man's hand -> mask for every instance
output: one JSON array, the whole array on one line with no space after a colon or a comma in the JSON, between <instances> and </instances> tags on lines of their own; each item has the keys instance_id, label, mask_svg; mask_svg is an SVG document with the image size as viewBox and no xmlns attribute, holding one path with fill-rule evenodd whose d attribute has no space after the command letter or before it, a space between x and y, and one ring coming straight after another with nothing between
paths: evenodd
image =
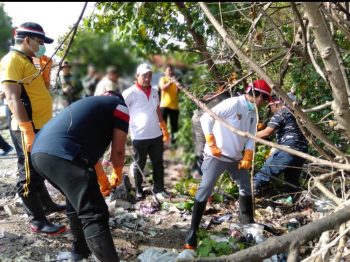
<instances>
[{"instance_id":1,"label":"man's hand","mask_svg":"<svg viewBox=\"0 0 350 262\"><path fill-rule=\"evenodd\" d=\"M102 162L98 161L95 166L95 171L97 176L98 182L100 186L100 190L103 196L105 197L109 195L110 193L110 184L108 179L105 173L101 163Z\"/></svg>"},{"instance_id":2,"label":"man's hand","mask_svg":"<svg viewBox=\"0 0 350 262\"><path fill-rule=\"evenodd\" d=\"M112 188L114 188L118 186L122 183L122 171L123 167L115 167L117 168L113 168L113 171L110 178L110 184Z\"/></svg>"},{"instance_id":3,"label":"man's hand","mask_svg":"<svg viewBox=\"0 0 350 262\"><path fill-rule=\"evenodd\" d=\"M207 134L209 135L205 135L205 138L208 145L210 149L213 156L217 157L221 157L221 150L217 147L215 138L213 134Z\"/></svg>"},{"instance_id":4,"label":"man's hand","mask_svg":"<svg viewBox=\"0 0 350 262\"><path fill-rule=\"evenodd\" d=\"M243 157L239 164L239 169L250 169L252 165L253 155L253 151L248 149L244 151Z\"/></svg>"},{"instance_id":5,"label":"man's hand","mask_svg":"<svg viewBox=\"0 0 350 262\"><path fill-rule=\"evenodd\" d=\"M165 143L169 143L170 139L170 136L168 132L166 123L164 120L160 122L160 127L162 131L163 135L163 142Z\"/></svg>"},{"instance_id":6,"label":"man's hand","mask_svg":"<svg viewBox=\"0 0 350 262\"><path fill-rule=\"evenodd\" d=\"M266 125L265 124L260 122L261 123L258 123L257 127L257 131L260 131L266 128Z\"/></svg>"},{"instance_id":7,"label":"man's hand","mask_svg":"<svg viewBox=\"0 0 350 262\"><path fill-rule=\"evenodd\" d=\"M22 133L24 138L24 142L25 148L22 149L28 151L26 152L31 152L33 142L34 142L35 135L32 123L31 121L26 121L28 122L23 122L19 123L19 128Z\"/></svg>"}]
</instances>

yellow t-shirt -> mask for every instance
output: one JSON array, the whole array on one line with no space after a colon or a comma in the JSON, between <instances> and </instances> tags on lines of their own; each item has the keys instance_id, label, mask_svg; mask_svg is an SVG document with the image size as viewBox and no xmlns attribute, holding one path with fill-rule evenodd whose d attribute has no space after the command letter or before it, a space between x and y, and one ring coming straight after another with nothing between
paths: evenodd
<instances>
[{"instance_id":1,"label":"yellow t-shirt","mask_svg":"<svg viewBox=\"0 0 350 262\"><path fill-rule=\"evenodd\" d=\"M179 108L178 105L178 94L177 87L175 83L172 83L167 89L163 90L161 88L161 96L160 107L164 107L176 110ZM164 76L160 78L159 85L161 86L169 82L170 80L168 77Z\"/></svg>"},{"instance_id":2,"label":"yellow t-shirt","mask_svg":"<svg viewBox=\"0 0 350 262\"><path fill-rule=\"evenodd\" d=\"M39 72L31 61L31 59L23 53L14 49L12 49L8 54L3 57L0 63L0 77L2 85L17 83L17 81L22 81L24 89L22 90L21 99L23 102L28 115L29 119L33 121L35 129L41 129L52 117L52 99L50 94L45 85L42 75L39 76L31 82L30 82L37 74Z\"/></svg>"}]
</instances>

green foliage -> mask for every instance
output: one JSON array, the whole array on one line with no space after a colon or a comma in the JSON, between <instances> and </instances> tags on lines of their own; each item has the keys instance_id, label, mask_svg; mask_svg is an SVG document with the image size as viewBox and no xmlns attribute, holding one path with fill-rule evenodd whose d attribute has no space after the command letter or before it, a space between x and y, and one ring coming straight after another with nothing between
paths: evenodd
<instances>
[{"instance_id":1,"label":"green foliage","mask_svg":"<svg viewBox=\"0 0 350 262\"><path fill-rule=\"evenodd\" d=\"M194 204L194 201L192 200L188 200L190 201L180 202L175 204L176 207L181 210L191 211Z\"/></svg>"},{"instance_id":2,"label":"green foliage","mask_svg":"<svg viewBox=\"0 0 350 262\"><path fill-rule=\"evenodd\" d=\"M235 251L235 246L236 240L233 238L229 238L229 240L227 241L223 241L217 242L209 237L205 237L199 241L199 244L197 249L197 253L199 257L217 257L225 255L229 255ZM239 248L243 246L238 244Z\"/></svg>"},{"instance_id":3,"label":"green foliage","mask_svg":"<svg viewBox=\"0 0 350 262\"><path fill-rule=\"evenodd\" d=\"M8 50L12 36L12 18L8 16L4 9L4 3L0 3L0 58L8 52Z\"/></svg>"}]
</instances>

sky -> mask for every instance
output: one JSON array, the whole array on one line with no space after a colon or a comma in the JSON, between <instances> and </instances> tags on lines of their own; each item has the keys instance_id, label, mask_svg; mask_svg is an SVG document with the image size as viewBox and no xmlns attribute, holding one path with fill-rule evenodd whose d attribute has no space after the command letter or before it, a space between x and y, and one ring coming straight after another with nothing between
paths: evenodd
<instances>
[{"instance_id":1,"label":"sky","mask_svg":"<svg viewBox=\"0 0 350 262\"><path fill-rule=\"evenodd\" d=\"M46 55L50 56L54 53L56 45L58 47L58 38L68 31L70 26L74 25L78 19L84 5L84 2L2 2L4 5L4 9L8 16L12 17L12 26L18 26L25 22L36 22L42 26L46 35L55 41L51 44L45 44L46 48ZM95 2L90 2L89 1L83 17L86 17L94 11Z\"/></svg>"}]
</instances>

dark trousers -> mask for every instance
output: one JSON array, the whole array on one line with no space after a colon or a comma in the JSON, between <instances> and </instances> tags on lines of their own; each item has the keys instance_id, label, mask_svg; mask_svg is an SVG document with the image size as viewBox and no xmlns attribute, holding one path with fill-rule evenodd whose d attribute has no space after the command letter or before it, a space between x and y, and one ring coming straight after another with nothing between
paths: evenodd
<instances>
[{"instance_id":1,"label":"dark trousers","mask_svg":"<svg viewBox=\"0 0 350 262\"><path fill-rule=\"evenodd\" d=\"M153 170L154 192L160 192L164 191L164 178L163 155L163 143L162 136L156 138L152 139L138 140L134 140L132 141L134 152L134 156L136 161L141 170L143 171L147 160L147 156L149 154L152 165ZM135 187L138 192L142 191L142 186L143 178L135 162L133 164L133 172L135 180Z\"/></svg>"},{"instance_id":2,"label":"dark trousers","mask_svg":"<svg viewBox=\"0 0 350 262\"><path fill-rule=\"evenodd\" d=\"M167 123L168 116L170 118L171 130L171 142L173 145L176 141L175 136L175 134L178 130L178 126L179 110L176 110L164 107L161 107L162 116L165 122Z\"/></svg>"},{"instance_id":3,"label":"dark trousers","mask_svg":"<svg viewBox=\"0 0 350 262\"><path fill-rule=\"evenodd\" d=\"M254 177L254 187L262 186L268 184L270 180L270 176L278 176L284 172L284 180L296 186L299 186L299 178L302 171L301 167L302 167L306 160L300 157L292 155L288 153L281 150L276 150L266 161L263 167L258 171ZM284 190L287 192L291 192L296 191L296 189L287 185L286 185Z\"/></svg>"},{"instance_id":4,"label":"dark trousers","mask_svg":"<svg viewBox=\"0 0 350 262\"><path fill-rule=\"evenodd\" d=\"M32 164L31 154L22 149L22 135L21 131L12 131L14 136L15 143L19 146L19 150L20 154L17 155L18 159L18 170L19 174L17 182L17 191L20 197L25 197L34 192L39 192L42 188L44 182L44 178L36 171ZM35 130L36 133L39 130Z\"/></svg>"},{"instance_id":5,"label":"dark trousers","mask_svg":"<svg viewBox=\"0 0 350 262\"><path fill-rule=\"evenodd\" d=\"M109 216L108 208L100 191L96 174L94 168L90 168L79 159L71 161L66 160L58 157L43 153L37 153L32 156L33 164L37 171L49 181L54 186L58 189L65 195L67 202L67 213L77 212L78 217L82 222L85 238L88 239L97 236L106 230L109 230L108 220Z\"/></svg>"},{"instance_id":6,"label":"dark trousers","mask_svg":"<svg viewBox=\"0 0 350 262\"><path fill-rule=\"evenodd\" d=\"M0 149L3 149L1 150L6 151L10 149L11 147L0 134Z\"/></svg>"},{"instance_id":7,"label":"dark trousers","mask_svg":"<svg viewBox=\"0 0 350 262\"><path fill-rule=\"evenodd\" d=\"M11 129L11 116L12 114L8 106L6 106L6 112L7 124L9 127L10 135L16 151L17 157L18 158L17 163L18 169L20 169L24 164L24 152L23 154L21 139L17 139L14 132L16 132Z\"/></svg>"}]
</instances>

